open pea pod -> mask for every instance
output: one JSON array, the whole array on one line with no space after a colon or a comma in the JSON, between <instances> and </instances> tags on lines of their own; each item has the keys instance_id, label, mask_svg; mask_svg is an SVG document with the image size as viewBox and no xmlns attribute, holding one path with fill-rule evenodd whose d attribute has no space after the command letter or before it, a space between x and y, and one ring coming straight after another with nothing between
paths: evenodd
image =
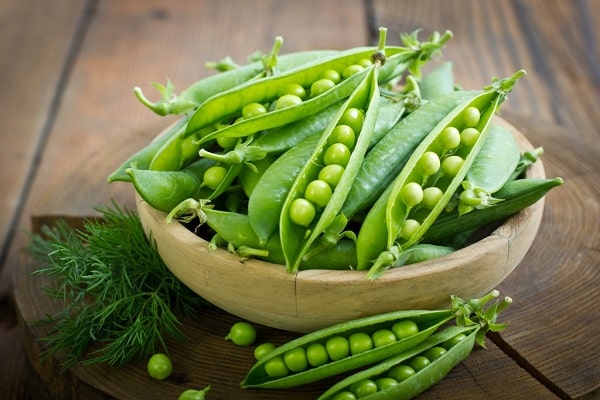
<instances>
[{"instance_id":1,"label":"open pea pod","mask_svg":"<svg viewBox=\"0 0 600 400\"><path fill-rule=\"evenodd\" d=\"M454 313L450 310L412 310L410 311L397 311L358 319L338 324L307 334L278 347L259 360L251 369L240 385L244 388L290 388L313 382L372 364L410 349L429 338L440 326L454 318ZM404 337L400 336L378 347L372 347L356 354L349 353L344 357L332 359L331 354L340 353L340 346L334 347L331 343L348 341L350 348L353 335L368 335L373 336L376 332L389 331L394 332L394 324L403 324L408 321L417 325L418 330ZM304 352L309 360L306 369L297 372L291 371L282 376L273 376L269 374L274 364L285 362L286 354L292 354L298 352ZM321 348L326 352L321 364L311 362L315 348Z\"/></svg>"},{"instance_id":2,"label":"open pea pod","mask_svg":"<svg viewBox=\"0 0 600 400\"><path fill-rule=\"evenodd\" d=\"M358 269L366 269L373 261L375 268L388 268L402 250L418 242L446 206L460 185L484 142L489 131L490 122L500 106L517 81L525 72L521 70L510 77L501 80L497 78L480 94L473 99L455 108L435 126L414 151L393 183L376 202L368 213L358 234L357 245ZM472 128L478 132L474 137L461 135L468 128Z\"/></svg>"},{"instance_id":3,"label":"open pea pod","mask_svg":"<svg viewBox=\"0 0 600 400\"><path fill-rule=\"evenodd\" d=\"M329 106L348 97L360 83L368 72L367 68L352 74L344 74L347 67L364 65L364 60L370 60L375 48L362 47L343 51L333 56L272 77L252 82L218 94L208 99L199 106L191 117L186 130L186 135L191 135L206 127L228 120L233 120L242 115L243 108L250 104L267 104L276 103L282 96L282 88L298 85L310 91L313 84L323 78L323 71L335 71L344 78L330 88L304 100L297 95L299 101L281 108L277 107L271 111L240 120L215 131L199 139L199 144L206 142L221 136L230 137L240 137L249 135L262 130L284 125L320 111ZM448 32L443 35L436 35L432 42L414 43L406 47L393 46L385 48L386 65L382 68L379 77L383 82L393 78L406 69L411 62L426 60L438 51L452 35ZM386 30L382 28L380 31L384 37Z\"/></svg>"},{"instance_id":4,"label":"open pea pod","mask_svg":"<svg viewBox=\"0 0 600 400\"><path fill-rule=\"evenodd\" d=\"M347 225L343 215L339 214L371 141L371 136L377 119L380 99L377 81L378 66L370 68L370 73L355 90L323 133L313 153L300 172L293 184L283 205L280 216L279 232L286 261L286 269L290 272L295 272L304 256L312 245L332 225L334 229L334 236ZM340 172L334 180L323 176L323 171L336 165Z\"/></svg>"},{"instance_id":5,"label":"open pea pod","mask_svg":"<svg viewBox=\"0 0 600 400\"><path fill-rule=\"evenodd\" d=\"M476 341L477 326L469 326L450 326L434 334L424 341L400 354L395 355L372 367L362 370L343 379L335 384L320 396L317 400L330 400L338 398L356 398L372 400L409 400L441 380L453 368L470 354ZM416 371L410 364L416 364L417 360L423 365L422 369ZM424 363L420 357L424 357L429 361ZM438 357L434 359L428 354L434 354ZM453 338L462 338L454 342Z\"/></svg>"}]
</instances>

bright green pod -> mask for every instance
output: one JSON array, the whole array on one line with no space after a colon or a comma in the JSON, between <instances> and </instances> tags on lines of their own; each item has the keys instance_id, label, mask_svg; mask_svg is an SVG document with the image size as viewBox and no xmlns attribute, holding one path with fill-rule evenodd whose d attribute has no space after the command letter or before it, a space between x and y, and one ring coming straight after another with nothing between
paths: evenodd
<instances>
[{"instance_id":1,"label":"bright green pod","mask_svg":"<svg viewBox=\"0 0 600 400\"><path fill-rule=\"evenodd\" d=\"M489 195L493 194L503 187L509 180L519 161L521 156L520 148L512 132L506 127L499 125L492 125L486 138L479 152L475 158L465 177L474 189L485 191Z\"/></svg>"},{"instance_id":2,"label":"bright green pod","mask_svg":"<svg viewBox=\"0 0 600 400\"><path fill-rule=\"evenodd\" d=\"M280 216L279 231L286 261L286 269L290 272L295 272L303 258L315 241L332 225L335 230L331 234L335 236L345 227L346 223L343 215L339 213L347 197L354 179L358 171L371 142L371 137L377 118L380 98L377 81L378 67L374 67L367 69L371 72L362 82L348 99L338 114L332 121L319 140L313 153L300 172L293 184L283 205ZM307 226L298 225L290 218L294 203L298 199L303 197L306 187L312 180L316 179L323 165L327 165L328 151L338 144L329 145L329 138L346 110L352 109L365 110L365 117L359 132L355 132L357 139L355 146L349 155L347 163L344 167L344 171L329 200L326 205Z\"/></svg>"},{"instance_id":3,"label":"bright green pod","mask_svg":"<svg viewBox=\"0 0 600 400\"><path fill-rule=\"evenodd\" d=\"M428 339L401 353L393 356L376 365L351 375L338 382L320 396L317 400L333 400L337 394L343 391L349 391L355 383L360 382L366 379L375 380L387 377L387 373L396 366L409 364L410 360L423 355L430 349L440 345L461 334L466 334L466 338L458 342L422 369L403 380L376 392L360 398L366 400L407 400L426 390L441 380L460 362L470 354L475 344L478 330L476 326L450 326L432 335Z\"/></svg>"},{"instance_id":4,"label":"bright green pod","mask_svg":"<svg viewBox=\"0 0 600 400\"><path fill-rule=\"evenodd\" d=\"M287 388L299 386L372 364L415 347L431 336L439 327L453 318L455 314L449 310L411 310L409 311L397 311L359 319L334 325L320 330L315 331L288 342L271 352L256 363L250 370L241 384L242 388ZM417 323L420 329L418 333L394 342L334 361L330 361L317 367L310 367L303 371L288 374L284 377L273 378L269 377L264 368L269 359L280 356L288 351L299 347L306 348L314 343L326 343L329 338L338 337L343 337L347 338L354 333L362 332L371 335L375 332L382 329L390 329L397 321L411 320Z\"/></svg>"},{"instance_id":5,"label":"bright green pod","mask_svg":"<svg viewBox=\"0 0 600 400\"><path fill-rule=\"evenodd\" d=\"M359 232L357 244L358 269L367 269L372 262L379 268L384 264L389 265L398 253L419 241L445 207L461 184L469 168L479 151L489 131L489 125L498 108L519 78L525 74L522 70L503 80L495 80L480 94L470 101L457 107L435 126L415 150L389 188L376 202L367 215ZM401 200L407 185L414 183L424 186L437 186L444 193L433 208L424 210L419 216L419 227L407 235L400 235L406 220L412 219L412 211L420 211L418 205L408 204ZM471 146L448 146L448 134L452 133L448 128L460 131L467 127L476 127L480 134ZM419 165L422 155L429 152L433 152L439 155L442 162L441 173L431 177L424 175ZM477 112L477 120L473 116L473 110ZM465 123L467 115L469 119L469 124ZM374 235L376 229L379 233Z\"/></svg>"},{"instance_id":6,"label":"bright green pod","mask_svg":"<svg viewBox=\"0 0 600 400\"><path fill-rule=\"evenodd\" d=\"M126 173L131 177L131 181L136 191L149 205L158 210L165 212L169 212L181 202L190 197L202 197L210 195L210 191L202 187L202 176L207 169L215 164L213 160L204 159L198 161L179 171L156 171L133 168L126 169Z\"/></svg>"},{"instance_id":7,"label":"bright green pod","mask_svg":"<svg viewBox=\"0 0 600 400\"><path fill-rule=\"evenodd\" d=\"M458 234L480 228L488 224L511 216L542 199L551 189L563 185L564 179L560 177L548 179L525 178L509 182L494 195L502 201L489 207L478 209L461 216L457 212L441 215L424 235L423 240L428 243L441 243Z\"/></svg>"},{"instance_id":8,"label":"bright green pod","mask_svg":"<svg viewBox=\"0 0 600 400\"><path fill-rule=\"evenodd\" d=\"M330 69L338 71L365 58L370 59L377 49L365 47L339 52L334 56L273 77L252 82L218 94L208 99L198 107L192 116L186 130L186 135L191 135L205 128L229 118L235 118L246 104L255 102L264 104L273 102L279 97L281 86L295 84L307 87L320 78L323 71ZM370 69L366 68L340 82L333 88L298 104L272 111L266 114L238 122L218 130L199 139L200 144L220 136L237 137L246 136L267 129L283 125L316 113L333 104L350 96ZM382 66L379 78L383 82L398 76L407 68L411 61L428 59L441 48L452 35L448 31L445 35L437 35L434 42L424 42L417 45L402 47L393 46L385 48L386 64ZM385 36L386 29L381 29L382 36Z\"/></svg>"}]
</instances>

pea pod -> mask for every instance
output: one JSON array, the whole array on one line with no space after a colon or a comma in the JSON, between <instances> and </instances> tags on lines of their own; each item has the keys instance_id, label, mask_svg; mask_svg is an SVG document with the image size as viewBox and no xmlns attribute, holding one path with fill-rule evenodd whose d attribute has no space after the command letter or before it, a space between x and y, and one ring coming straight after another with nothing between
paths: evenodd
<instances>
[{"instance_id":1,"label":"pea pod","mask_svg":"<svg viewBox=\"0 0 600 400\"><path fill-rule=\"evenodd\" d=\"M313 153L294 182L283 205L280 217L280 235L286 261L286 269L290 272L295 272L302 259L310 247L331 225L344 227L343 215L339 214L355 176L359 169L369 145L377 117L380 97L377 82L378 66L370 68L370 73L357 88L325 131L317 144ZM356 136L349 145L336 141L334 133L340 127L348 127L343 122L347 112L355 112L358 116L364 111L364 120L357 123L355 129L349 128ZM324 166L341 165L343 171L335 184L317 178ZM312 184L318 183L330 192L317 199L308 196ZM330 154L338 154L338 147L343 156L334 156L344 160L342 161L327 156ZM317 216L314 210L318 207L322 208ZM303 209L308 206L308 211ZM331 234L337 235L338 231Z\"/></svg>"},{"instance_id":2,"label":"pea pod","mask_svg":"<svg viewBox=\"0 0 600 400\"><path fill-rule=\"evenodd\" d=\"M356 65L364 59L370 59L374 49L370 48L355 48L337 54L333 57L272 77L253 82L219 94L208 99L200 105L191 118L186 131L186 135L194 134L204 128L229 118L235 118L240 115L243 107L252 103L270 103L278 99L281 94L281 88L291 84L308 87L321 78L323 71L328 70L343 71L347 66ZM272 127L281 126L317 112L349 96L364 78L367 73L366 69L349 76L333 87L305 101L251 118L245 119L216 131L200 139L201 143L223 136L236 137L246 136ZM398 72L398 67L416 59L425 60L440 49L451 36L449 32L437 38L435 43L427 42L411 47L386 47L386 65L382 69L380 77L384 81L391 78L390 74Z\"/></svg>"},{"instance_id":3,"label":"pea pod","mask_svg":"<svg viewBox=\"0 0 600 400\"><path fill-rule=\"evenodd\" d=\"M526 178L508 182L503 188L495 193L496 198L504 199L503 201L490 207L474 211L459 217L458 212L442 215L436 220L425 234L423 240L429 243L437 243L442 242L462 232L480 228L492 222L501 220L514 214L537 202L553 188L560 186L564 183L563 178L558 177L550 179L546 179Z\"/></svg>"},{"instance_id":4,"label":"pea pod","mask_svg":"<svg viewBox=\"0 0 600 400\"><path fill-rule=\"evenodd\" d=\"M224 72L200 79L185 89L178 95L173 94L174 88L172 82L168 79L166 87L157 83L153 85L163 97L154 103L145 97L140 87L134 87L134 93L140 102L158 115L183 114L192 111L208 98L221 92L238 86L250 81L272 75L274 70L281 71L286 71L317 59L333 55L337 51L327 50L316 50L291 53L279 56L278 53L282 43L281 38L277 38L271 53L259 60L242 66L237 66Z\"/></svg>"},{"instance_id":5,"label":"pea pod","mask_svg":"<svg viewBox=\"0 0 600 400\"><path fill-rule=\"evenodd\" d=\"M415 150L391 186L376 202L367 215L359 232L357 244L358 269L366 269L374 259L377 268L393 259L396 252L388 253L392 247L397 246L400 250L405 249L419 241L455 193L480 149L489 131L488 127L498 108L519 78L525 73L521 69L511 77L501 80L496 80L480 94L467 103L456 108L436 125ZM479 134L475 140L469 143L461 143L460 131L468 127L476 128ZM435 201L427 201L426 205L422 203L425 198L425 189L438 192Z\"/></svg>"},{"instance_id":6,"label":"pea pod","mask_svg":"<svg viewBox=\"0 0 600 400\"><path fill-rule=\"evenodd\" d=\"M269 130L247 143L240 143L234 148L223 153L212 153L205 149L200 149L200 156L213 159L223 163L232 164L257 161L269 155L278 155L297 145L308 137L322 133L332 119L342 106L343 102L339 102L327 108L320 112L289 124ZM391 98L382 97L379 117L374 130L371 143L373 145L390 131L395 124L404 116L407 111L417 107L419 101L415 93L408 93Z\"/></svg>"},{"instance_id":7,"label":"pea pod","mask_svg":"<svg viewBox=\"0 0 600 400\"><path fill-rule=\"evenodd\" d=\"M443 324L452 319L454 314L451 310L411 310L409 311L397 311L359 319L334 325L308 334L288 342L262 357L250 370L241 384L243 388L288 388L302 385L336 375L380 361L384 359L412 348L427 339ZM396 331L400 332L403 325L418 326L418 331L402 338L396 337L385 344L364 351L356 354L351 354L349 349L346 356L334 360L330 357L335 352L343 353L343 345L338 345L352 336L359 337L365 334L372 336L377 332L384 330L393 332L393 327L399 323L399 327ZM291 371L282 376L269 376L268 372L271 365L284 359L286 353L302 349L306 352L310 349L324 348L330 348L322 364L314 362L315 366L310 364L303 370L295 372Z\"/></svg>"},{"instance_id":8,"label":"pea pod","mask_svg":"<svg viewBox=\"0 0 600 400\"><path fill-rule=\"evenodd\" d=\"M461 361L467 358L474 346L477 332L477 326L450 326L441 331L434 334L423 342L374 366L351 375L338 382L320 396L317 400L330 400L346 398L356 398L372 400L408 400L440 381L453 368ZM443 353L436 359L428 362L419 361L425 365L423 369L416 371L410 364L419 358L424 357L428 350L439 348L444 349ZM460 335L465 335L465 337L446 350L442 345ZM392 379L393 383L383 386L380 382L385 382L386 379Z\"/></svg>"},{"instance_id":9,"label":"pea pod","mask_svg":"<svg viewBox=\"0 0 600 400\"><path fill-rule=\"evenodd\" d=\"M453 72L453 62L446 62L441 64L424 76L422 80L419 83L422 98L426 100L432 100L439 96L448 93L450 93L455 90L455 84Z\"/></svg>"},{"instance_id":10,"label":"pea pod","mask_svg":"<svg viewBox=\"0 0 600 400\"><path fill-rule=\"evenodd\" d=\"M513 301L509 296L500 301L489 302L497 298L500 293L493 291L481 298L464 301L456 296L451 296L453 309L456 313L456 326L449 326L434 334L424 341L405 351L392 356L378 364L350 375L338 382L320 396L318 400L358 398L372 400L408 400L423 392L441 380L460 362L467 358L476 344L485 348L485 336L488 331L497 332L505 329L507 325L496 321L499 315Z\"/></svg>"},{"instance_id":11,"label":"pea pod","mask_svg":"<svg viewBox=\"0 0 600 400\"><path fill-rule=\"evenodd\" d=\"M423 139L444 117L459 105L471 100L482 91L458 91L439 96L419 107L396 124L369 150L359 171L353 183L349 194L342 211L349 219L372 204L390 184L398 174L408 158Z\"/></svg>"},{"instance_id":12,"label":"pea pod","mask_svg":"<svg viewBox=\"0 0 600 400\"><path fill-rule=\"evenodd\" d=\"M514 136L511 131L504 127L499 125L491 125L489 133L474 161L467 173L466 178L473 187L484 191L489 194L493 194L503 187L509 180L520 159L520 148Z\"/></svg>"},{"instance_id":13,"label":"pea pod","mask_svg":"<svg viewBox=\"0 0 600 400\"><path fill-rule=\"evenodd\" d=\"M379 277L388 269L394 267L399 267L416 263L430 260L445 256L455 251L456 249L448 245L441 245L425 243L421 243L414 245L403 251L398 253L394 258L392 264L388 265L383 265L376 267L371 267L368 272L367 277L369 279L375 279Z\"/></svg>"},{"instance_id":14,"label":"pea pod","mask_svg":"<svg viewBox=\"0 0 600 400\"><path fill-rule=\"evenodd\" d=\"M126 173L131 177L131 181L138 194L150 205L154 208L165 212L169 212L182 201L190 197L206 197L211 191L203 190L202 185L203 181L202 178L205 171L216 162L211 160L200 160L179 171L155 171L132 168L126 169Z\"/></svg>"},{"instance_id":15,"label":"pea pod","mask_svg":"<svg viewBox=\"0 0 600 400\"><path fill-rule=\"evenodd\" d=\"M291 186L312 153L320 137L315 135L309 137L277 158L257 183L253 192L248 201L248 215L250 223L259 239L260 245L265 245L278 229L281 210L289 192Z\"/></svg>"}]
</instances>

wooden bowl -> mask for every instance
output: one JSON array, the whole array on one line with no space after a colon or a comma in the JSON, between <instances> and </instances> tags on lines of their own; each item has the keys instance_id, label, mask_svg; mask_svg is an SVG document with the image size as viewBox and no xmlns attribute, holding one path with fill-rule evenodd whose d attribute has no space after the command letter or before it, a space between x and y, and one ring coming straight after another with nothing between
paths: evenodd
<instances>
[{"instance_id":1,"label":"wooden bowl","mask_svg":"<svg viewBox=\"0 0 600 400\"><path fill-rule=\"evenodd\" d=\"M340 322L394 310L448 308L451 294L466 298L480 296L495 288L520 262L533 242L543 214L544 199L508 219L488 236L475 243L441 258L386 271L378 280L370 281L365 278L366 271L305 270L294 274L287 273L284 266L253 259L241 262L239 257L221 249L209 251L207 242L176 221L166 224L166 213L155 210L137 196L138 212L146 233L151 234L165 263L175 276L195 292L218 307L245 320L275 328L297 332L307 332ZM504 125L512 131L523 150L533 149L531 143L510 124L496 117L495 123ZM528 169L527 177L545 178L543 163L539 160Z\"/></svg>"}]
</instances>

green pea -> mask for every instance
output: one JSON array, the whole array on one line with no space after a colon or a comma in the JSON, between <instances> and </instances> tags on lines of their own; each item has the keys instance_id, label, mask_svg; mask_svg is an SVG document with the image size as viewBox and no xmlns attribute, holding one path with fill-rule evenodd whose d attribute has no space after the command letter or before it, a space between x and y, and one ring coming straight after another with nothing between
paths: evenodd
<instances>
[{"instance_id":1,"label":"green pea","mask_svg":"<svg viewBox=\"0 0 600 400\"><path fill-rule=\"evenodd\" d=\"M292 349L286 352L283 357L286 365L290 371L297 372L304 370L308 367L308 363L307 356L305 350L301 347L297 347L299 348Z\"/></svg>"},{"instance_id":2,"label":"green pea","mask_svg":"<svg viewBox=\"0 0 600 400\"><path fill-rule=\"evenodd\" d=\"M373 394L377 392L378 390L376 383L370 379L364 379L351 384L349 388L351 392L355 394L358 399L362 398Z\"/></svg>"},{"instance_id":3,"label":"green pea","mask_svg":"<svg viewBox=\"0 0 600 400\"><path fill-rule=\"evenodd\" d=\"M236 323L231 327L229 332L225 339L230 340L235 344L239 346L248 346L254 343L257 336L257 332L253 325L247 322L242 321Z\"/></svg>"},{"instance_id":4,"label":"green pea","mask_svg":"<svg viewBox=\"0 0 600 400\"><path fill-rule=\"evenodd\" d=\"M276 378L284 377L289 374L289 370L282 356L277 356L272 358L271 358L265 362L264 367L265 371L269 377Z\"/></svg>"},{"instance_id":5,"label":"green pea","mask_svg":"<svg viewBox=\"0 0 600 400\"><path fill-rule=\"evenodd\" d=\"M402 188L400 192L400 196L401 200L405 203L407 207L413 207L417 205L422 201L423 197L423 190L420 184L413 182L409 182Z\"/></svg>"},{"instance_id":6,"label":"green pea","mask_svg":"<svg viewBox=\"0 0 600 400\"><path fill-rule=\"evenodd\" d=\"M455 177L461 169L464 163L464 159L461 157L456 155L452 155L447 157L443 160L441 165L441 169L446 176L451 177Z\"/></svg>"},{"instance_id":7,"label":"green pea","mask_svg":"<svg viewBox=\"0 0 600 400\"><path fill-rule=\"evenodd\" d=\"M398 382L404 381L405 380L416 373L416 372L411 366L400 364L393 367L388 371L387 376L394 379Z\"/></svg>"},{"instance_id":8,"label":"green pea","mask_svg":"<svg viewBox=\"0 0 600 400\"><path fill-rule=\"evenodd\" d=\"M399 340L403 339L416 334L419 332L418 326L414 321L410 320L403 320L397 322L392 326L392 330L398 339Z\"/></svg>"},{"instance_id":9,"label":"green pea","mask_svg":"<svg viewBox=\"0 0 600 400\"><path fill-rule=\"evenodd\" d=\"M228 150L234 148L238 141L238 138L234 137L229 137L221 136L216 139L217 144L222 148L225 150Z\"/></svg>"},{"instance_id":10,"label":"green pea","mask_svg":"<svg viewBox=\"0 0 600 400\"><path fill-rule=\"evenodd\" d=\"M203 179L203 185L208 188L213 190L217 189L227 174L227 169L220 165L216 165L209 168L204 172Z\"/></svg>"},{"instance_id":11,"label":"green pea","mask_svg":"<svg viewBox=\"0 0 600 400\"><path fill-rule=\"evenodd\" d=\"M475 127L479 122L481 115L480 111L477 107L471 106L469 107L468 107L464 110L463 111L461 115L465 127Z\"/></svg>"},{"instance_id":12,"label":"green pea","mask_svg":"<svg viewBox=\"0 0 600 400\"><path fill-rule=\"evenodd\" d=\"M353 393L350 391L342 391L338 393L331 399L334 400L357 400L357 398L354 393Z\"/></svg>"},{"instance_id":13,"label":"green pea","mask_svg":"<svg viewBox=\"0 0 600 400\"><path fill-rule=\"evenodd\" d=\"M306 199L318 207L325 207L329 201L332 195L332 190L328 183L323 180L316 179L318 180L311 181L306 187L304 195Z\"/></svg>"},{"instance_id":14,"label":"green pea","mask_svg":"<svg viewBox=\"0 0 600 400\"><path fill-rule=\"evenodd\" d=\"M423 189L423 199L421 203L422 206L428 209L433 209L438 203L442 199L443 193L441 189L434 186Z\"/></svg>"},{"instance_id":15,"label":"green pea","mask_svg":"<svg viewBox=\"0 0 600 400\"><path fill-rule=\"evenodd\" d=\"M338 121L338 125L346 125L350 126L355 133L357 133L361 131L365 116L363 110L356 108L353 107L346 109Z\"/></svg>"},{"instance_id":16,"label":"green pea","mask_svg":"<svg viewBox=\"0 0 600 400\"><path fill-rule=\"evenodd\" d=\"M374 332L372 336L373 343L375 347L381 347L393 343L397 341L396 335L394 334L392 330L383 328L385 329L380 329Z\"/></svg>"},{"instance_id":17,"label":"green pea","mask_svg":"<svg viewBox=\"0 0 600 400\"><path fill-rule=\"evenodd\" d=\"M448 126L441 132L438 138L438 142L442 149L446 150L450 150L454 149L458 147L460 143L460 133L458 129L452 126Z\"/></svg>"},{"instance_id":18,"label":"green pea","mask_svg":"<svg viewBox=\"0 0 600 400\"><path fill-rule=\"evenodd\" d=\"M294 223L298 225L307 227L311 224L314 219L316 215L316 211L315 207L311 202L306 199L302 198L297 198L291 203L290 210L290 218Z\"/></svg>"},{"instance_id":19,"label":"green pea","mask_svg":"<svg viewBox=\"0 0 600 400\"><path fill-rule=\"evenodd\" d=\"M334 143L327 148L325 152L323 160L325 165L337 164L346 167L348 164L351 156L351 152L349 148L345 145L341 143Z\"/></svg>"},{"instance_id":20,"label":"green pea","mask_svg":"<svg viewBox=\"0 0 600 400\"><path fill-rule=\"evenodd\" d=\"M287 95L294 95L302 99L306 98L306 92L304 88L300 84L294 83L286 83L282 88L281 93L280 91L280 96Z\"/></svg>"},{"instance_id":21,"label":"green pea","mask_svg":"<svg viewBox=\"0 0 600 400\"><path fill-rule=\"evenodd\" d=\"M464 333L460 333L444 342L442 345L446 350L450 349L458 343L467 338L467 337Z\"/></svg>"},{"instance_id":22,"label":"green pea","mask_svg":"<svg viewBox=\"0 0 600 400\"><path fill-rule=\"evenodd\" d=\"M318 179L322 180L328 183L332 189L335 189L339 182L345 170L343 166L338 164L330 164L323 167L319 172Z\"/></svg>"},{"instance_id":23,"label":"green pea","mask_svg":"<svg viewBox=\"0 0 600 400\"><path fill-rule=\"evenodd\" d=\"M411 367L417 372L428 366L431 362L427 357L420 355L412 358L407 361L407 364Z\"/></svg>"},{"instance_id":24,"label":"green pea","mask_svg":"<svg viewBox=\"0 0 600 400\"><path fill-rule=\"evenodd\" d=\"M472 147L477 141L479 137L480 133L480 131L475 128L471 127L462 130L460 134L460 138L461 144L468 147Z\"/></svg>"},{"instance_id":25,"label":"green pea","mask_svg":"<svg viewBox=\"0 0 600 400\"><path fill-rule=\"evenodd\" d=\"M348 339L350 347L350 353L353 355L359 354L372 349L373 347L373 342L371 337L369 334L362 332L358 332L350 335Z\"/></svg>"},{"instance_id":26,"label":"green pea","mask_svg":"<svg viewBox=\"0 0 600 400\"><path fill-rule=\"evenodd\" d=\"M267 342L265 343L260 344L255 348L254 353L255 359L258 360L265 356L275 349L276 347L273 343Z\"/></svg>"},{"instance_id":27,"label":"green pea","mask_svg":"<svg viewBox=\"0 0 600 400\"><path fill-rule=\"evenodd\" d=\"M428 151L423 154L419 160L417 165L420 170L424 176L429 176L433 175L439 171L440 167L440 159L437 153L432 151Z\"/></svg>"},{"instance_id":28,"label":"green pea","mask_svg":"<svg viewBox=\"0 0 600 400\"><path fill-rule=\"evenodd\" d=\"M446 353L447 351L444 347L440 346L434 346L427 350L424 354L424 356L428 358L429 360L433 361L437 359Z\"/></svg>"},{"instance_id":29,"label":"green pea","mask_svg":"<svg viewBox=\"0 0 600 400\"><path fill-rule=\"evenodd\" d=\"M320 79L316 81L311 85L310 93L311 97L315 97L335 87L335 82L329 79Z\"/></svg>"},{"instance_id":30,"label":"green pea","mask_svg":"<svg viewBox=\"0 0 600 400\"><path fill-rule=\"evenodd\" d=\"M388 377L382 377L375 379L375 383L377 387L378 391L386 390L387 389L398 384L397 380L391 377L387 376Z\"/></svg>"},{"instance_id":31,"label":"green pea","mask_svg":"<svg viewBox=\"0 0 600 400\"><path fill-rule=\"evenodd\" d=\"M326 347L320 343L312 343L307 347L306 352L307 360L311 366L316 367L326 364L329 360L329 358Z\"/></svg>"},{"instance_id":32,"label":"green pea","mask_svg":"<svg viewBox=\"0 0 600 400\"><path fill-rule=\"evenodd\" d=\"M262 115L267 113L267 111L266 107L259 103L251 103L247 105L242 109L242 118L244 119L248 119L257 116Z\"/></svg>"},{"instance_id":33,"label":"green pea","mask_svg":"<svg viewBox=\"0 0 600 400\"><path fill-rule=\"evenodd\" d=\"M403 224L399 234L400 237L407 240L413 237L418 230L419 230L421 226L420 222L414 219L406 219Z\"/></svg>"},{"instance_id":34,"label":"green pea","mask_svg":"<svg viewBox=\"0 0 600 400\"><path fill-rule=\"evenodd\" d=\"M339 72L333 69L325 69L321 74L321 78L330 80L334 82L336 84L340 82L341 80L341 76Z\"/></svg>"},{"instance_id":35,"label":"green pea","mask_svg":"<svg viewBox=\"0 0 600 400\"><path fill-rule=\"evenodd\" d=\"M357 73L361 72L365 67L359 64L348 65L344 70L343 69L342 76L345 80L346 79Z\"/></svg>"},{"instance_id":36,"label":"green pea","mask_svg":"<svg viewBox=\"0 0 600 400\"><path fill-rule=\"evenodd\" d=\"M279 110L285 108L300 104L302 103L302 99L298 96L296 95L288 94L280 97L276 102L275 106L275 110Z\"/></svg>"},{"instance_id":37,"label":"green pea","mask_svg":"<svg viewBox=\"0 0 600 400\"><path fill-rule=\"evenodd\" d=\"M341 143L345 145L350 149L354 148L355 140L356 136L354 131L351 127L347 125L342 124L336 126L333 130L328 140L328 144Z\"/></svg>"},{"instance_id":38,"label":"green pea","mask_svg":"<svg viewBox=\"0 0 600 400\"><path fill-rule=\"evenodd\" d=\"M333 336L327 340L325 345L329 358L334 361L340 360L350 355L350 346L348 341L345 337L341 336Z\"/></svg>"}]
</instances>

